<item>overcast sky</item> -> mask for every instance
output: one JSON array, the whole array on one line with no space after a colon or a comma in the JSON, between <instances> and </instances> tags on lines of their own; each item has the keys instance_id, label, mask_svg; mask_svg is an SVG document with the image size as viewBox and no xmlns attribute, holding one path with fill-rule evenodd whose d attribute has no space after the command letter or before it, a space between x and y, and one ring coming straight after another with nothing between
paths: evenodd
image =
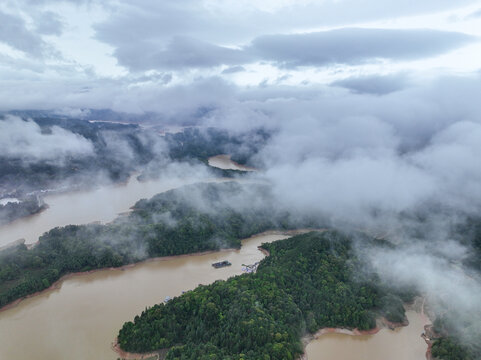
<instances>
[{"instance_id":1,"label":"overcast sky","mask_svg":"<svg viewBox=\"0 0 481 360\"><path fill-rule=\"evenodd\" d=\"M180 1L126 0L108 0L100 2L85 0L7 0L0 3L0 109L85 107L104 108L133 112L158 111L158 105L136 99L145 95L151 100L170 88L184 86L183 91L200 80L216 78L218 82L241 89L257 87L286 86L297 88L330 83L356 91L378 93L392 92L406 86L410 75L432 78L441 75L468 75L477 71L481 62L481 2L470 0L429 0L402 2L395 0L272 0L266 1L236 0L184 0Z\"/></svg>"}]
</instances>

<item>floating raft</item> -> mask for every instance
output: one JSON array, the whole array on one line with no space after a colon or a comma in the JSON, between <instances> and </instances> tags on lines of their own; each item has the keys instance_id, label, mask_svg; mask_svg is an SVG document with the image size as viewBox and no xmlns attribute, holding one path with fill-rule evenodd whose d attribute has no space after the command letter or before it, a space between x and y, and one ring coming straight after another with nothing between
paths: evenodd
<instances>
[{"instance_id":1,"label":"floating raft","mask_svg":"<svg viewBox=\"0 0 481 360\"><path fill-rule=\"evenodd\" d=\"M215 268L220 268L228 266L231 266L232 265L229 261L225 260L221 262L218 262L214 263L211 265Z\"/></svg>"}]
</instances>

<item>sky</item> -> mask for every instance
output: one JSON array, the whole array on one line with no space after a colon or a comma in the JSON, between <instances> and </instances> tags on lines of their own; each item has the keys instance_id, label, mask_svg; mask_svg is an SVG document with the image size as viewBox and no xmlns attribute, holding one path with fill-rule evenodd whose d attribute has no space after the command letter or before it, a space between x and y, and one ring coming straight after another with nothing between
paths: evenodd
<instances>
[{"instance_id":1,"label":"sky","mask_svg":"<svg viewBox=\"0 0 481 360\"><path fill-rule=\"evenodd\" d=\"M429 79L441 75L468 75L478 71L481 63L481 2L469 0L430 0L402 2L391 0L350 0L284 1L184 0L180 1L112 0L97 2L86 0L5 0L0 5L0 110L35 108L109 108L119 111L138 113L149 111L170 112L166 108L149 101L133 99L147 95L160 97L178 87L185 93L203 81L213 79L237 90L285 86L302 89L309 86L332 84L357 91L386 92L405 86L410 76ZM372 75L387 77L373 80Z\"/></svg>"}]
</instances>

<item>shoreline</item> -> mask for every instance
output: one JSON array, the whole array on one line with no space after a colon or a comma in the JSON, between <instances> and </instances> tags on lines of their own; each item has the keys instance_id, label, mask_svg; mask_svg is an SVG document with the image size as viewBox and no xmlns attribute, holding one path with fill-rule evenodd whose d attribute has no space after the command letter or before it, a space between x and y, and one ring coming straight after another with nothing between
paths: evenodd
<instances>
[{"instance_id":1,"label":"shoreline","mask_svg":"<svg viewBox=\"0 0 481 360\"><path fill-rule=\"evenodd\" d=\"M377 324L375 328L368 330L360 330L356 328L352 329L342 328L323 328L319 330L314 334L305 335L301 340L304 348L304 353L296 360L309 360L305 351L308 344L313 341L318 339L322 336L328 334L340 334L352 336L370 336L375 335L383 329L395 330L396 329L410 325L408 321L404 323L393 323L389 321L383 317L377 319Z\"/></svg>"},{"instance_id":2,"label":"shoreline","mask_svg":"<svg viewBox=\"0 0 481 360\"><path fill-rule=\"evenodd\" d=\"M401 323L395 323L391 322L384 317L380 317L376 319L376 327L369 330L359 330L356 328L352 329L344 328L324 328L320 329L314 334L308 334L301 338L303 345L304 353L295 360L309 360L305 351L308 344L326 334L333 334L331 333L342 334L352 336L356 336L375 335L383 329L395 330L399 328L409 326L409 322L407 318ZM416 312L426 319L429 324L424 325L424 333L419 336L423 338L427 345L425 356L426 360L432 360L431 350L432 346L432 341L428 336L432 327L432 321L426 314L424 310L426 298L423 296L415 299L412 304L405 304L406 310L411 310ZM423 304L420 304L420 309L418 303L421 299Z\"/></svg>"},{"instance_id":3,"label":"shoreline","mask_svg":"<svg viewBox=\"0 0 481 360\"><path fill-rule=\"evenodd\" d=\"M111 349L123 360L140 360L147 359L152 360L150 359L160 360L164 358L167 353L169 349L162 349L155 351L147 353L135 353L127 352L121 349L118 342L118 338L115 338L114 342L111 343Z\"/></svg>"},{"instance_id":4,"label":"shoreline","mask_svg":"<svg viewBox=\"0 0 481 360\"><path fill-rule=\"evenodd\" d=\"M71 278L82 276L104 271L113 271L117 270L122 271L132 268L136 266L151 262L160 261L165 261L180 258L194 256L200 256L219 252L223 252L237 250L239 249L235 248L224 248L217 250L210 250L202 252L175 255L160 257L150 258L134 263L123 265L119 267L112 267L96 269L85 271L71 273L64 275L47 288L44 289L21 298L17 299L12 302L7 304L0 308L0 313L4 311L8 310L16 306L24 300L31 298L56 289L60 289L63 282Z\"/></svg>"},{"instance_id":5,"label":"shoreline","mask_svg":"<svg viewBox=\"0 0 481 360\"><path fill-rule=\"evenodd\" d=\"M162 349L154 352L146 353L132 353L125 351L121 349L117 338L115 338L114 342L111 343L111 347L113 351L119 355L121 359L126 360L138 360L147 359L150 357L156 357L156 360L162 360L165 356L169 349ZM281 231L279 230L269 230L253 235L248 238L242 239L242 242L259 237L273 235L278 235L293 236L299 234L307 233L312 231L316 231L321 232L326 231L326 229L305 229L297 229ZM265 255L269 256L270 252L260 246L256 248ZM186 256L197 255L200 253L191 254L179 255L180 256ZM237 249L223 249L220 251L239 250ZM205 253L219 252L217 251L211 251Z\"/></svg>"},{"instance_id":6,"label":"shoreline","mask_svg":"<svg viewBox=\"0 0 481 360\"><path fill-rule=\"evenodd\" d=\"M333 333L346 335L353 336L357 336L374 335L383 329L395 330L395 329L408 326L410 322L407 320L401 323L395 323L388 321L385 317L381 317L376 320L376 325L373 329L365 330L360 330L356 328L352 329L344 328L321 328L314 334L305 335L302 340L305 346L313 340L317 339L323 335Z\"/></svg>"},{"instance_id":7,"label":"shoreline","mask_svg":"<svg viewBox=\"0 0 481 360\"><path fill-rule=\"evenodd\" d=\"M15 300L7 304L0 308L0 313L15 307L23 301L56 289L60 289L63 282L71 278L90 274L103 271L114 271L116 270L123 271L136 266L151 262L162 261L166 261L174 259L195 256L199 256L230 251L238 250L241 248L221 248L223 249L210 250L199 252L184 254L165 256L150 258L137 262L120 266L121 267L112 267L95 269L66 274L52 284L47 288ZM283 235L294 236L292 235L313 231L325 231L325 229L297 229L293 230L288 230L284 231L276 230L268 230L264 232L253 235L248 238L242 239L242 242L261 236L272 235ZM264 255L268 251L259 249ZM26 245L33 245L34 247L35 243Z\"/></svg>"}]
</instances>

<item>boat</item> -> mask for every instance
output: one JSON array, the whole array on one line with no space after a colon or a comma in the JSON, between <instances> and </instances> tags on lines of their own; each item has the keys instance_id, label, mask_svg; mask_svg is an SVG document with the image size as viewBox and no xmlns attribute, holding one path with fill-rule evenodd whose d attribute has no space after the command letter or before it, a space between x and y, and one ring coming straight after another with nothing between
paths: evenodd
<instances>
[{"instance_id":1,"label":"boat","mask_svg":"<svg viewBox=\"0 0 481 360\"><path fill-rule=\"evenodd\" d=\"M220 268L228 266L231 266L232 265L229 261L225 260L223 261L214 263L211 265L215 268Z\"/></svg>"}]
</instances>

